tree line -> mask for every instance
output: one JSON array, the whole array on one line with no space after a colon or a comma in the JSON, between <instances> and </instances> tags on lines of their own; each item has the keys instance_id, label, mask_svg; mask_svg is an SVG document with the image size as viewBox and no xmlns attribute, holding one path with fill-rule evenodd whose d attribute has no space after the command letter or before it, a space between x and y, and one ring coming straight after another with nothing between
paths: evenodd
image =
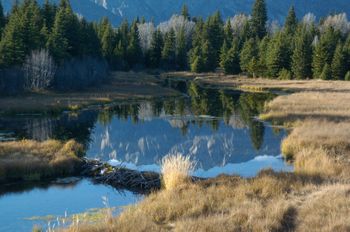
<instances>
[{"instance_id":1,"label":"tree line","mask_svg":"<svg viewBox=\"0 0 350 232\"><path fill-rule=\"evenodd\" d=\"M61 0L58 6L46 0L42 6L34 0L23 0L21 4L17 2L7 16L0 5L0 89L10 82L13 89L22 86L28 89L55 88L62 89L79 88L93 84L107 76L108 68L115 70L145 69L188 70L195 72L212 72L220 68L227 74L238 74L243 73L253 77L260 76L284 79L303 79L350 80L350 25L345 14L334 14L317 21L312 12L299 19L292 6L289 11L283 26L268 20L265 0L255 0L251 15L239 14L224 21L218 11L206 19L199 17L191 17L185 5L180 14L172 16L168 21L155 25L152 21L148 22L143 18L136 18L132 22L124 21L116 28L105 18L98 22L88 22L73 12L69 0ZM23 78L17 78L22 74Z\"/></svg>"}]
</instances>

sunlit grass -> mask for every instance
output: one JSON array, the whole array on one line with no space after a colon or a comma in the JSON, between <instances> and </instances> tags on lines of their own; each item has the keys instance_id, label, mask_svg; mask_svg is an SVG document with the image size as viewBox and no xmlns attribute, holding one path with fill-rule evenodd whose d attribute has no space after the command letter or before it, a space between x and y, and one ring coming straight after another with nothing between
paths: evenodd
<instances>
[{"instance_id":1,"label":"sunlit grass","mask_svg":"<svg viewBox=\"0 0 350 232\"><path fill-rule=\"evenodd\" d=\"M190 157L188 156L184 156L180 154L176 154L178 155L169 155L163 158L161 164L161 171L163 179L163 182L165 189L170 190L188 182L193 171L195 166L195 162L191 161Z\"/></svg>"}]
</instances>

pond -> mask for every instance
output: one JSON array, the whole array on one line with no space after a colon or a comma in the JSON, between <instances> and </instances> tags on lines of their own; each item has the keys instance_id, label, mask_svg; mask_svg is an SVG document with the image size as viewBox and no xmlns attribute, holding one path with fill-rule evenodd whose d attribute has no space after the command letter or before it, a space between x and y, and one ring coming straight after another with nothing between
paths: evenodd
<instances>
[{"instance_id":1,"label":"pond","mask_svg":"<svg viewBox=\"0 0 350 232\"><path fill-rule=\"evenodd\" d=\"M68 112L52 117L45 117L30 115L21 115L14 117L0 117L0 140L26 139L44 140L50 138L64 140L75 139L85 146L87 158L97 158L103 161L133 169L159 171L159 164L164 156L171 154L179 154L190 156L196 163L196 169L194 175L202 177L214 177L221 174L233 174L249 177L255 176L261 169L271 168L277 171L292 171L292 167L284 162L280 154L280 147L282 139L286 136L286 131L280 128L273 127L268 123L259 121L256 117L263 109L266 102L276 97L270 93L244 93L232 90L219 90L201 87L193 82L177 82L171 86L182 92L183 96L172 98L122 102L101 108L94 107L76 112ZM120 206L135 202L140 197L127 192L126 196L118 193L105 186L93 185L84 180L79 184L73 186L68 189L49 186L44 190L33 189L13 194L0 195L0 202L1 214L8 215L2 217L14 222L12 230L24 228L30 228L36 223L23 219L31 216L60 215L66 210L73 213L82 212L87 209L101 206L101 195L112 195L110 201L112 206ZM59 207L51 206L40 200L44 199L48 201L56 201ZM8 224L1 222L0 231ZM61 196L73 195L68 200ZM29 202L27 207L25 202Z\"/></svg>"}]
</instances>

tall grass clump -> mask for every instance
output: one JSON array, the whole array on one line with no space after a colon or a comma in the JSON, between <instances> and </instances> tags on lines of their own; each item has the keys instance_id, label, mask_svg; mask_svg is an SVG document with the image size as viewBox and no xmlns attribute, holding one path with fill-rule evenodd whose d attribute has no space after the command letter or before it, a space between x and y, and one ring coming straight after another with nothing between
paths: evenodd
<instances>
[{"instance_id":1,"label":"tall grass clump","mask_svg":"<svg viewBox=\"0 0 350 232\"><path fill-rule=\"evenodd\" d=\"M81 162L80 158L84 153L84 147L80 144L73 140L65 142L54 140L49 140L41 142L30 140L21 140L23 141L5 142L0 143L0 183L5 182L26 180L31 181L70 175L75 174L80 166Z\"/></svg>"},{"instance_id":2,"label":"tall grass clump","mask_svg":"<svg viewBox=\"0 0 350 232\"><path fill-rule=\"evenodd\" d=\"M180 154L175 154L177 155L169 155L163 158L161 164L161 171L163 178L163 182L165 189L170 190L175 188L182 184L187 183L190 179L191 174L193 171L195 167L195 162L191 161L189 156L184 156Z\"/></svg>"}]
</instances>

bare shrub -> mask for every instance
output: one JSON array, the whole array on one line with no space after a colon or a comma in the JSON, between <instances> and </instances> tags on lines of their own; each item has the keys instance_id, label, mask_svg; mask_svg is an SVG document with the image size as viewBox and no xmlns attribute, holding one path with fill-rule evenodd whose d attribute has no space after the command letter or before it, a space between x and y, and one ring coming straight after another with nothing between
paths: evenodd
<instances>
[{"instance_id":1,"label":"bare shrub","mask_svg":"<svg viewBox=\"0 0 350 232\"><path fill-rule=\"evenodd\" d=\"M26 59L23 68L25 76L25 88L31 90L40 90L48 88L51 84L54 78L56 70L56 66L53 59L50 55L48 50L44 49L32 51L30 55Z\"/></svg>"}]
</instances>

